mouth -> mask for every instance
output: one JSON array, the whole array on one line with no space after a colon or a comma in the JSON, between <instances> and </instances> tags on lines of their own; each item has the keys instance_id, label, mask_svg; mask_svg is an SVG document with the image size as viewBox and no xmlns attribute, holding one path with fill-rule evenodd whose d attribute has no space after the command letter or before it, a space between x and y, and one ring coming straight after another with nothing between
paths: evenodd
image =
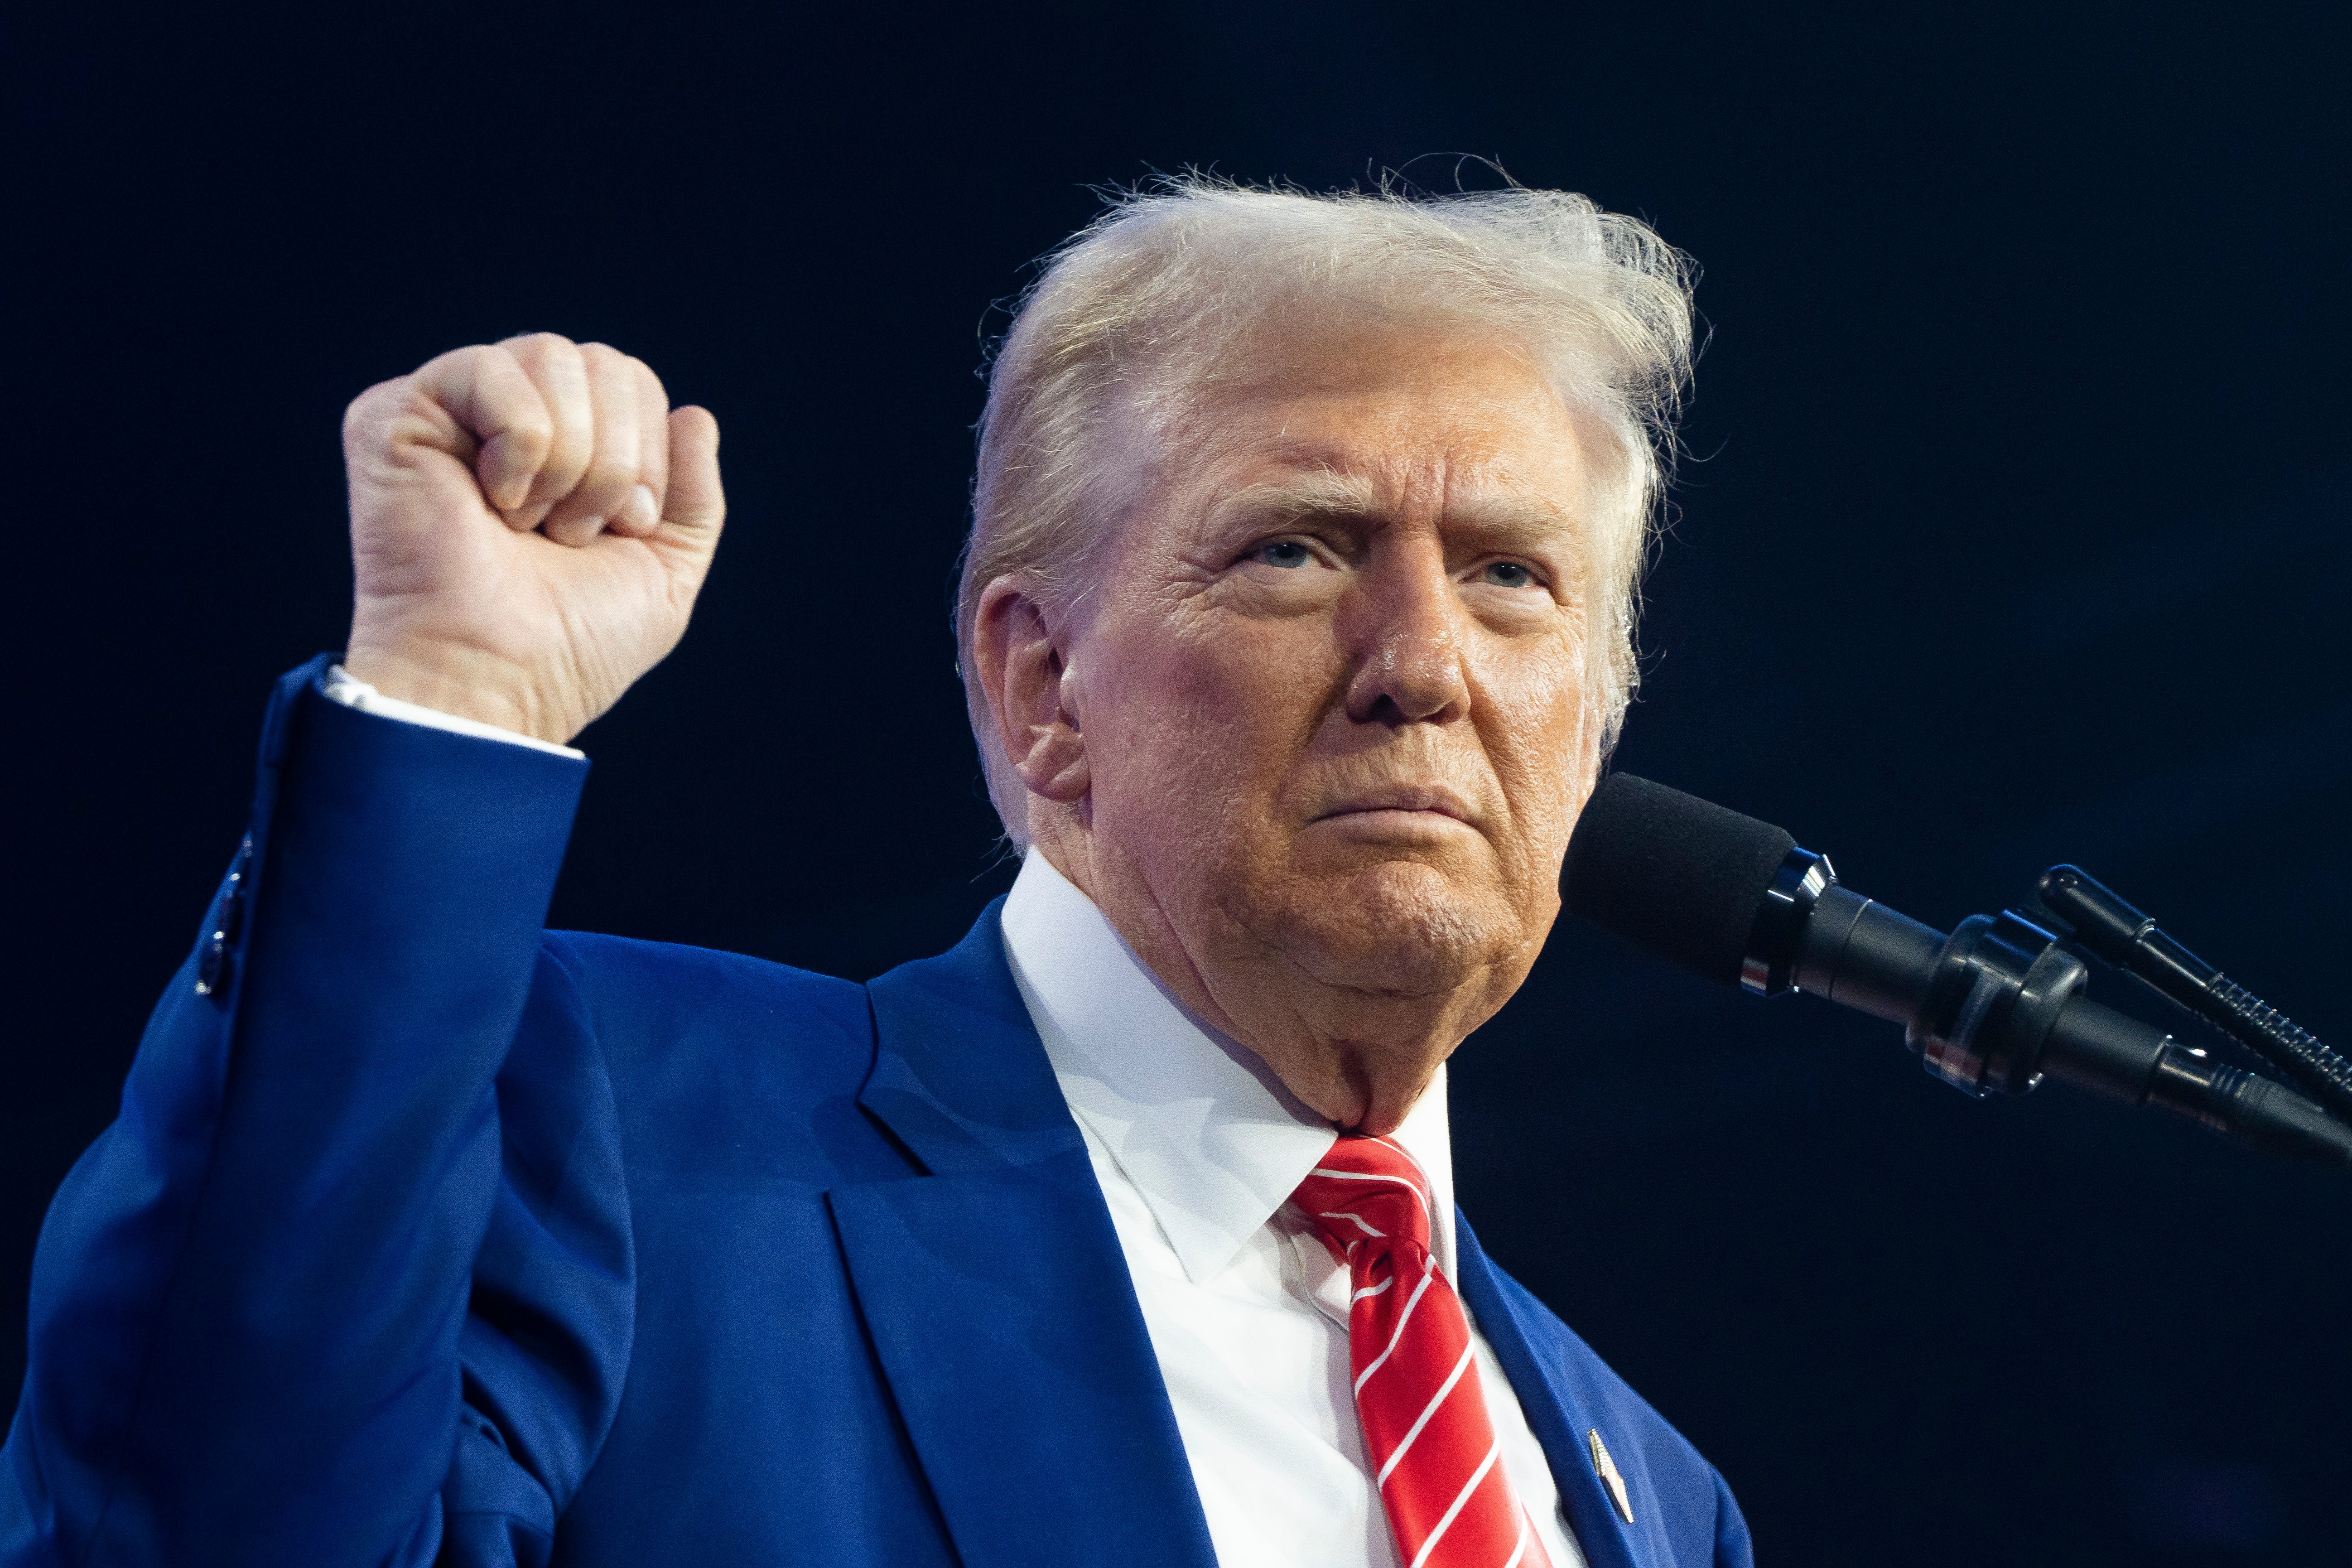
<instances>
[{"instance_id":1,"label":"mouth","mask_svg":"<svg viewBox=\"0 0 2352 1568\"><path fill-rule=\"evenodd\" d=\"M1433 819L1448 819L1468 826L1471 821L1471 808L1459 794L1444 784L1388 785L1359 792L1334 805L1314 820L1344 822L1352 819L1366 823L1383 817Z\"/></svg>"}]
</instances>

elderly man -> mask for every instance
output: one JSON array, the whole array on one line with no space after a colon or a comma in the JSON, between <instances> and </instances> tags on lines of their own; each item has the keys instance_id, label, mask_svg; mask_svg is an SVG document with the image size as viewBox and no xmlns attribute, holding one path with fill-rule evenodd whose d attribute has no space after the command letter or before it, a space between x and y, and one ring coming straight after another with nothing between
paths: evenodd
<instances>
[{"instance_id":1,"label":"elderly man","mask_svg":"<svg viewBox=\"0 0 2352 1568\"><path fill-rule=\"evenodd\" d=\"M1631 686L1630 604L1690 330L1679 260L1642 226L1558 193L1319 198L1190 182L1122 202L1062 252L1032 291L992 369L957 626L975 734L1022 874L957 948L859 986L740 957L539 930L585 766L567 743L679 638L721 527L716 425L622 353L545 335L454 352L359 397L345 424L358 601L346 651L289 676L268 711L251 834L136 1059L121 1112L59 1192L37 1260L30 1373L0 1482L0 1562L228 1563L1410 1564L1747 1564L1746 1528L1716 1473L1554 1318L1486 1259L1452 1206L1443 1063L1522 983L1556 915L1558 867ZM862 524L827 518L811 542L834 550Z\"/></svg>"}]
</instances>

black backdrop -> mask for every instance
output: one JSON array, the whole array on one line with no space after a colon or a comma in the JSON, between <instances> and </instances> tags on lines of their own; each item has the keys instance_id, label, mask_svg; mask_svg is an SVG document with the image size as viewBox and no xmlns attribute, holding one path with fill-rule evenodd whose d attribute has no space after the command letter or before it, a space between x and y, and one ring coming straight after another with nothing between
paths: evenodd
<instances>
[{"instance_id":1,"label":"black backdrop","mask_svg":"<svg viewBox=\"0 0 2352 1568\"><path fill-rule=\"evenodd\" d=\"M1774 14L1780 8L1189 6L1141 11L317 7L300 23L15 6L4 25L8 752L0 1392L20 1365L24 1280L42 1205L107 1117L140 1026L240 830L256 716L271 675L341 638L347 602L335 431L345 399L451 344L540 327L624 344L723 419L734 521L685 647L583 741L597 766L555 910L559 922L740 949L857 977L944 945L1007 880L964 733L945 617L990 307L1095 205L1087 185L1190 163L1324 188L1391 164L1443 189L1465 151L1649 217L1703 263L1704 357L1675 533L1653 580L1646 683L1620 763L1789 825L1861 887L1938 924L2017 899L2050 860L2088 864L2326 1037L2352 1034L2337 980L2352 773L2347 610L2346 11L2332 5L2200 16L2113 5ZM1774 1563L2312 1563L2347 1558L2352 1182L2263 1163L2198 1131L2067 1098L1974 1105L1930 1082L1876 1025L1706 990L1585 931L1562 929L1523 995L1456 1058L1461 1196L1489 1245L1720 1464Z\"/></svg>"}]
</instances>

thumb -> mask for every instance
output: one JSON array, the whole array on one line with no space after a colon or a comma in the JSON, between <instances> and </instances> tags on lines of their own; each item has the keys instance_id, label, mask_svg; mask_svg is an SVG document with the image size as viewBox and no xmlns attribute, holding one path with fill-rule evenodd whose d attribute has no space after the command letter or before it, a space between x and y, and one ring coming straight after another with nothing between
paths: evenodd
<instances>
[{"instance_id":1,"label":"thumb","mask_svg":"<svg viewBox=\"0 0 2352 1568\"><path fill-rule=\"evenodd\" d=\"M673 410L668 416L670 452L664 519L652 538L670 563L671 573L690 587L698 584L713 554L727 510L718 462L719 434L716 420L707 409L691 405Z\"/></svg>"}]
</instances>

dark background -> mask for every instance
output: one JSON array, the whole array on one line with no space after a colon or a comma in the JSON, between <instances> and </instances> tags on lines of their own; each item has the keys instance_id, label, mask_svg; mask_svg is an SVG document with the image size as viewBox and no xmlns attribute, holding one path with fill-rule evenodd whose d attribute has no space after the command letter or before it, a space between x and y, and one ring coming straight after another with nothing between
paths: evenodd
<instances>
[{"instance_id":1,"label":"dark background","mask_svg":"<svg viewBox=\"0 0 2352 1568\"><path fill-rule=\"evenodd\" d=\"M110 1112L146 1006L178 959L243 824L255 722L271 676L341 638L348 608L336 424L352 394L454 344L541 327L623 344L723 418L734 520L693 634L584 743L597 765L555 913L559 922L752 952L858 978L946 944L1007 880L965 732L946 618L986 337L1034 258L1096 210L1087 186L1190 164L1323 189L1392 166L1448 189L1461 152L1646 216L1701 262L1707 348L1622 764L1787 824L1859 887L1937 924L2019 900L2047 862L2079 859L2326 1038L2352 1035L2340 974L2352 770L2347 612L2347 10L2336 5L2190 13L2118 5L1860 9L1194 5L1155 9L314 9L303 22L16 6L5 20L5 251L8 893L0 1134L0 1394L20 1367L25 1276L42 1205ZM1727 1472L1772 1564L2290 1563L2351 1561L2352 1182L2263 1162L2197 1131L2070 1097L1976 1105L1927 1080L1887 1028L1809 1003L1712 993L1584 931L1562 929L1525 994L1456 1058L1461 1196L1488 1243Z\"/></svg>"}]
</instances>

